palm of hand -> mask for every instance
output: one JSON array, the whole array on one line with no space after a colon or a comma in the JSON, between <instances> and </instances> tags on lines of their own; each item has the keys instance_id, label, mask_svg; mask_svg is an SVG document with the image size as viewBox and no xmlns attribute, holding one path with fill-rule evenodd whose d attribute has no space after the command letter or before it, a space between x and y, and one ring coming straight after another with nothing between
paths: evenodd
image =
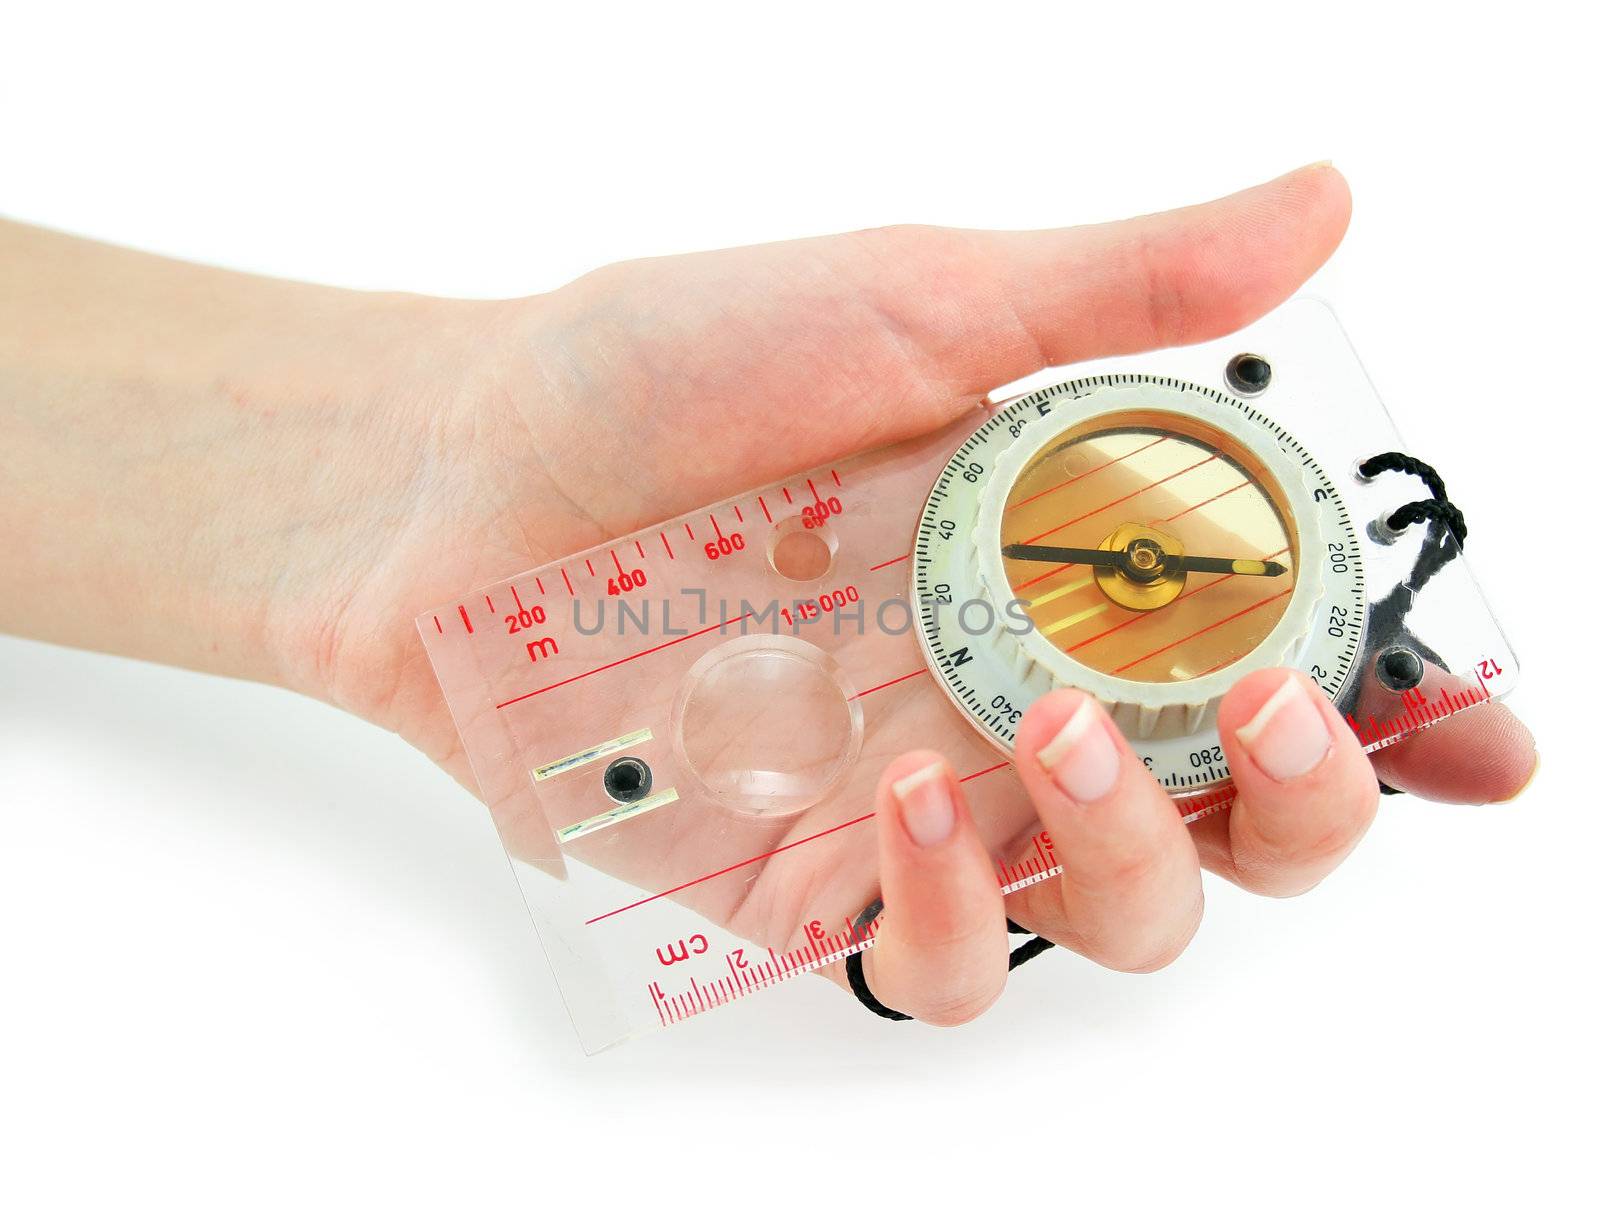
<instances>
[{"instance_id":1,"label":"palm of hand","mask_svg":"<svg viewBox=\"0 0 1600 1224\"><path fill-rule=\"evenodd\" d=\"M891 312L894 301L934 299L942 267L970 255L964 236L912 230L844 238L823 254L802 243L605 270L549 297L483 313L488 326L475 338L465 396L425 398L436 459L427 465L440 483L421 488L415 514L402 523L378 567L340 599L337 629L320 629L333 698L367 719L396 730L471 788L475 781L429 663L402 609L421 608L804 467L937 427L969 409L983 389L1040 364L1042 347L1008 311L1006 333L986 333L993 347L972 350L964 377L952 378L947 355L964 338L941 330L972 325L934 312L912 322ZM702 906L723 922L746 900L746 930L782 942L829 879L845 880L836 905L853 915L873 896L873 881L828 869L833 860L872 861L857 842L842 840L785 879L810 881L745 898L746 889L705 895ZM633 838L631 861L607 867L645 886L675 878L675 862L695 853L679 836L656 848ZM720 829L721 853L735 860L793 835L801 819L733 830ZM870 266L900 266L892 251L901 244L913 248L916 284L852 285L851 270L870 251ZM673 302L672 329L652 325L655 302ZM619 457L641 456L624 481L614 475Z\"/></svg>"}]
</instances>

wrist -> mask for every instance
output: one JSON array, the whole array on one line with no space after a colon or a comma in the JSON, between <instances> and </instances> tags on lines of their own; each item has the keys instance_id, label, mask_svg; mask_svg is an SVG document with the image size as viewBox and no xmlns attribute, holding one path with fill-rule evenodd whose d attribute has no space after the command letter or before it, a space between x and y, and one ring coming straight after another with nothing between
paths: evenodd
<instances>
[{"instance_id":1,"label":"wrist","mask_svg":"<svg viewBox=\"0 0 1600 1224\"><path fill-rule=\"evenodd\" d=\"M261 593L262 659L275 682L387 724L383 707L416 637L411 625L434 565L447 577L459 561L449 541L452 524L473 495L469 469L494 427L482 414L494 373L485 355L495 316L492 305L412 296L350 293L307 334L258 361L250 385L268 408L255 443L265 466L260 485L268 497L251 514L268 546L261 562L242 572Z\"/></svg>"},{"instance_id":2,"label":"wrist","mask_svg":"<svg viewBox=\"0 0 1600 1224\"><path fill-rule=\"evenodd\" d=\"M560 491L535 443L538 431L558 416L540 355L553 350L544 299L485 303L342 291L201 268L0 222L0 390L8 407L0 465L0 631L282 685L337 704L406 734L442 760L458 748L412 623L420 610L576 547L595 529L582 507Z\"/></svg>"},{"instance_id":3,"label":"wrist","mask_svg":"<svg viewBox=\"0 0 1600 1224\"><path fill-rule=\"evenodd\" d=\"M286 628L334 600L349 574L368 564L422 487L411 438L460 388L450 368L467 360L459 339L470 305L296 285L184 264L0 222L0 382L7 405L4 448L0 448L0 520L7 546L0 550L0 631L314 690L303 659L284 651Z\"/></svg>"}]
</instances>

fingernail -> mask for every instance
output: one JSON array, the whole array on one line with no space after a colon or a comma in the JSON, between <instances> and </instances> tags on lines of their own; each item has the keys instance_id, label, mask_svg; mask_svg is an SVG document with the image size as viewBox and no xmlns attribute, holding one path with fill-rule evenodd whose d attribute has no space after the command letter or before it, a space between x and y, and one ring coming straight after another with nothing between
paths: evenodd
<instances>
[{"instance_id":1,"label":"fingernail","mask_svg":"<svg viewBox=\"0 0 1600 1224\"><path fill-rule=\"evenodd\" d=\"M1120 772L1121 758L1097 703L1091 699L1085 699L1052 740L1038 752L1037 758L1060 790L1077 802L1086 803L1102 798L1113 788Z\"/></svg>"},{"instance_id":2,"label":"fingernail","mask_svg":"<svg viewBox=\"0 0 1600 1224\"><path fill-rule=\"evenodd\" d=\"M935 763L893 782L892 789L898 802L903 823L910 837L918 846L929 847L940 844L949 837L955 827L955 807L950 793L948 775L942 764Z\"/></svg>"},{"instance_id":3,"label":"fingernail","mask_svg":"<svg viewBox=\"0 0 1600 1224\"><path fill-rule=\"evenodd\" d=\"M1262 705L1254 716L1236 732L1237 738L1257 765L1272 778L1281 782L1296 778L1308 772L1328 754L1332 741L1326 722L1311 696L1294 676L1290 676Z\"/></svg>"}]
</instances>

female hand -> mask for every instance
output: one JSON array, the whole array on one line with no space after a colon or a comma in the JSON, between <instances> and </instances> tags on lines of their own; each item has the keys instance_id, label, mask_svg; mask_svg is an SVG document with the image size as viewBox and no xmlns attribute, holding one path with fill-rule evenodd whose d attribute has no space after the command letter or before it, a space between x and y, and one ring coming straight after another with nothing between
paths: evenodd
<instances>
[{"instance_id":1,"label":"female hand","mask_svg":"<svg viewBox=\"0 0 1600 1224\"><path fill-rule=\"evenodd\" d=\"M1350 208L1343 178L1321 165L1212 203L1121 223L1028 234L907 227L615 265L542 297L490 304L355 294L200 269L14 227L0 227L0 371L21 411L0 458L0 515L21 545L0 559L10 602L0 629L287 684L402 733L469 787L471 772L410 618L452 596L809 466L939 427L992 388L1045 366L1208 339L1235 330L1286 298L1338 245ZM1222 706L1222 735L1241 795L1231 815L1188 827L1090 698L1058 691L1031 707L1018 734L1017 772L1038 820L1068 852L1061 880L1020 892L1006 903L1019 923L1116 969L1155 969L1181 951L1201 916L1200 866L1255 890L1281 895L1308 889L1349 852L1374 813L1373 767L1312 685L1279 671L1247 677ZM914 753L886 769L877 811L885 919L867 973L883 1002L933 1022L961 1022L983 1011L1004 982L1004 904L958 787L938 759ZM1377 767L1406 789L1476 803L1512 796L1533 770L1532 741L1507 711L1471 711L1381 756ZM738 904L703 906L718 920L766 937L802 904L776 876ZM654 457L616 480L616 455ZM113 616L100 592L120 592Z\"/></svg>"}]
</instances>

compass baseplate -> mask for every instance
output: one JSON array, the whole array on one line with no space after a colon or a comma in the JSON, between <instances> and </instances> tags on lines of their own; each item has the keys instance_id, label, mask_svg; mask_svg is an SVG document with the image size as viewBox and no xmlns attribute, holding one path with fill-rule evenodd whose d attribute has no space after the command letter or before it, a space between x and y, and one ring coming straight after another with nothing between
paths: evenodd
<instances>
[{"instance_id":1,"label":"compass baseplate","mask_svg":"<svg viewBox=\"0 0 1600 1224\"><path fill-rule=\"evenodd\" d=\"M1008 733L1028 702L1063 672L1038 643L996 643L990 626L929 632L943 593L1009 584L977 539L987 475L1027 459L1012 448L1032 431L1057 426L1098 395L1157 409L1193 405L1265 447L1295 515L1310 515L1285 605L1301 603L1268 653L1303 667L1329 693L1370 751L1511 689L1517 664L1453 542L1416 529L1383 541L1366 528L1415 494L1398 474L1364 482L1353 471L1363 457L1401 448L1393 426L1330 311L1299 300L1237 335L1208 345L1072 368L926 437L791 477L470 593L421 615L416 622L581 1039L589 1051L702 1013L870 947L876 923L856 924L877 894L873 792L881 768L913 747L942 752L960 779L1007 893L1053 878L1070 852L1041 833L1007 755ZM1149 711L1146 692L1123 701L1119 719L1131 735L1152 734L1147 759L1189 820L1224 811L1232 796L1203 686ZM1271 360L1272 385L1245 403L1224 389L1228 359L1246 350ZM1423 683L1400 693L1378 681L1376 659L1401 648L1425 660ZM1315 561L1317 582L1298 580Z\"/></svg>"}]
</instances>

